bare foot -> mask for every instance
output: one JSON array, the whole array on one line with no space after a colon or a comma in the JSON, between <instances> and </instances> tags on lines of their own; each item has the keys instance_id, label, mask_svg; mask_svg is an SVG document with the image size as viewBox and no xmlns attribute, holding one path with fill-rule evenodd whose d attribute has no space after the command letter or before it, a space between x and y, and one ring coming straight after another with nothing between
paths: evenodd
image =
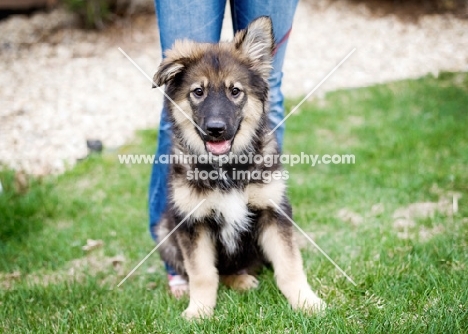
<instances>
[{"instance_id":1,"label":"bare foot","mask_svg":"<svg viewBox=\"0 0 468 334\"><path fill-rule=\"evenodd\" d=\"M178 299L188 294L189 290L189 285L187 281L180 275L168 275L169 286L171 293L174 297Z\"/></svg>"}]
</instances>

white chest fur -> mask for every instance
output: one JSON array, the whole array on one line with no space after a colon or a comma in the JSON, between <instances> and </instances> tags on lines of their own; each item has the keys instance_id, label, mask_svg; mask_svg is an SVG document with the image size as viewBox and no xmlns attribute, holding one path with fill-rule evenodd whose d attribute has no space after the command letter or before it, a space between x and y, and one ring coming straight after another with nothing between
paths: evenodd
<instances>
[{"instance_id":1,"label":"white chest fur","mask_svg":"<svg viewBox=\"0 0 468 334\"><path fill-rule=\"evenodd\" d=\"M237 248L239 240L239 235L240 233L249 229L250 223L249 214L247 206L247 200L243 192L233 191L228 193L222 194L215 192L208 198L212 205L212 209L215 213L215 218L221 226L221 241L225 247L227 253L234 253Z\"/></svg>"},{"instance_id":2,"label":"white chest fur","mask_svg":"<svg viewBox=\"0 0 468 334\"><path fill-rule=\"evenodd\" d=\"M214 190L208 193L202 194L182 183L181 184L173 183L173 201L178 210L184 215L188 214L203 201L203 203L190 215L195 219L202 219L209 216L214 217L221 227L221 231L220 235L222 244L225 246L227 253L234 253L238 245L239 233L245 231L249 228L250 224L249 214L247 206L248 199L245 192L237 190L233 190L225 193L218 190Z\"/></svg>"},{"instance_id":3,"label":"white chest fur","mask_svg":"<svg viewBox=\"0 0 468 334\"><path fill-rule=\"evenodd\" d=\"M214 215L221 228L220 238L228 253L234 253L238 246L239 238L240 233L249 229L251 222L247 205L258 208L266 208L272 206L271 199L276 203L280 203L285 190L285 185L283 181L275 181L265 184L250 184L243 191L235 189L228 192L222 192L218 190L214 190L208 193L201 193L190 187L184 182L181 181L172 183L173 191L173 200L175 205L180 212L184 216L188 214L203 201L203 202L190 216L195 219L202 219Z\"/></svg>"}]
</instances>

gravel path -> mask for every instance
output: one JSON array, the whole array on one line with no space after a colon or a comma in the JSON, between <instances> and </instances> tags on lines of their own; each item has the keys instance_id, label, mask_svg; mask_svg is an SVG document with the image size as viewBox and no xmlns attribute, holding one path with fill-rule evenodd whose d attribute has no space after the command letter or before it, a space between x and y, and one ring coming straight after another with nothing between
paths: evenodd
<instances>
[{"instance_id":1,"label":"gravel path","mask_svg":"<svg viewBox=\"0 0 468 334\"><path fill-rule=\"evenodd\" d=\"M151 78L159 63L160 53L154 16L141 16L131 21L123 21L101 33L87 32L73 28L76 18L58 10L48 14L39 14L30 19L16 17L0 23L0 164L38 175L61 173L87 155L86 139L101 139L107 148L117 147L130 141L136 129L157 127L162 100L160 92L151 89L151 83L118 51L120 46ZM307 94L340 60L355 47L355 53L317 91L317 95L340 88L364 86L386 81L417 77L445 70L468 71L468 21L448 15L424 16L417 23L403 22L392 16L376 17L363 6L349 5L346 1L316 0L299 3L285 66L284 93L289 97ZM226 21L223 37L227 39L232 30Z\"/></svg>"}]
</instances>

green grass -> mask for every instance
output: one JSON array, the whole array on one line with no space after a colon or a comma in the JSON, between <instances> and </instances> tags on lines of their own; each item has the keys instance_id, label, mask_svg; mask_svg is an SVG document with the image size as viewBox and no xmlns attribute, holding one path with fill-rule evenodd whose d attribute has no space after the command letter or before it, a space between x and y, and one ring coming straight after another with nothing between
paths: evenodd
<instances>
[{"instance_id":1,"label":"green grass","mask_svg":"<svg viewBox=\"0 0 468 334\"><path fill-rule=\"evenodd\" d=\"M352 165L289 166L289 194L293 204L295 221L314 236L315 241L359 284L355 288L312 245L303 249L304 262L311 285L329 304L328 312L320 316L309 316L292 311L275 286L272 273L266 269L260 276L261 284L258 290L240 294L221 287L214 319L192 323L185 322L180 316L188 300L177 301L168 296L164 272L156 254L119 288L115 286L154 246L147 230L146 197L150 169L148 165L120 165L116 153L154 153L156 131L143 131L134 144L85 160L64 175L32 181L27 194L15 193L13 172L0 172L0 178L4 189L0 199L0 333L45 333L68 332L91 333L202 333L455 333L468 332L468 205L468 75L444 73L438 78L431 77L331 93L323 99L303 105L287 122L285 152L295 154L355 154L356 162ZM450 197L451 192L461 193L458 212L453 215L442 212L415 221L415 225L402 230L394 226L393 212L416 202L437 202L441 194ZM351 223L338 218L338 212L345 208L362 217L361 221ZM103 240L104 246L87 254L82 248L88 238ZM114 268L109 260L118 254L126 257L122 268ZM380 204L380 212L372 212L371 207ZM292 106L299 101L287 101Z\"/></svg>"}]
</instances>

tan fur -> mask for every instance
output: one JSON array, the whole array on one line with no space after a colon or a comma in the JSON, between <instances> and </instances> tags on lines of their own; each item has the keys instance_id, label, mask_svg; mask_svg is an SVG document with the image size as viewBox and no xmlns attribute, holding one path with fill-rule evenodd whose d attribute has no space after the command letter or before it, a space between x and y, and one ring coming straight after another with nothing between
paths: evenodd
<instances>
[{"instance_id":1,"label":"tan fur","mask_svg":"<svg viewBox=\"0 0 468 334\"><path fill-rule=\"evenodd\" d=\"M207 43L197 43L190 40L184 39L182 40L176 40L174 44L170 49L165 52L166 59L176 59L187 58L191 59L195 58L199 58L212 46Z\"/></svg>"},{"instance_id":2,"label":"tan fur","mask_svg":"<svg viewBox=\"0 0 468 334\"><path fill-rule=\"evenodd\" d=\"M280 203L285 192L286 186L283 180L273 180L269 183L262 184L258 183L250 184L246 187L246 192L248 199L248 203L253 207L260 209L264 209L269 207L274 208L274 207L270 199L276 203Z\"/></svg>"},{"instance_id":3,"label":"tan fur","mask_svg":"<svg viewBox=\"0 0 468 334\"><path fill-rule=\"evenodd\" d=\"M189 305L182 315L188 319L198 318L211 316L216 303L217 291L219 282L219 278L217 270L215 266L215 249L211 238L208 231L204 227L200 226L198 231L199 235L195 243L194 249L189 253L182 247L185 266L189 279L190 300Z\"/></svg>"},{"instance_id":4,"label":"tan fur","mask_svg":"<svg viewBox=\"0 0 468 334\"><path fill-rule=\"evenodd\" d=\"M183 179L175 179L170 185L172 188L173 197L172 199L174 202L176 207L179 211L181 215L186 215L190 213L205 197L200 194L196 191L187 185L187 182ZM209 214L210 207L206 204L206 200L196 211L191 214L194 219L201 218Z\"/></svg>"},{"instance_id":5,"label":"tan fur","mask_svg":"<svg viewBox=\"0 0 468 334\"><path fill-rule=\"evenodd\" d=\"M155 234L158 236L158 243L160 243L163 239L167 237L167 236L170 232L167 228L166 218L163 218L160 223L155 228L157 229ZM165 243L164 248L166 251L172 253L172 256L175 257L177 250L175 246L171 246L171 243Z\"/></svg>"},{"instance_id":6,"label":"tan fur","mask_svg":"<svg viewBox=\"0 0 468 334\"><path fill-rule=\"evenodd\" d=\"M247 35L244 31L236 34L234 38L234 42L239 45L241 45L241 49L245 54L249 55L249 58L254 61L258 69L268 78L272 68L271 63L264 60L265 54L269 54L271 58L271 51L266 53L264 51L272 47L272 43L269 42L272 34L271 31L272 27L270 21L266 18L259 18L251 23L249 26L249 32Z\"/></svg>"},{"instance_id":7,"label":"tan fur","mask_svg":"<svg viewBox=\"0 0 468 334\"><path fill-rule=\"evenodd\" d=\"M263 109L263 106L261 102L252 97L248 101L248 102L244 108L245 117L242 123L242 127L236 135L232 148L232 152L235 154L241 154L244 149L250 144Z\"/></svg>"},{"instance_id":8,"label":"tan fur","mask_svg":"<svg viewBox=\"0 0 468 334\"><path fill-rule=\"evenodd\" d=\"M189 213L203 200L205 200L203 204L194 212L191 215L194 219L201 218L208 216L212 210L222 212L226 219L233 216L229 211L247 211L247 200L244 193L240 191L233 191L226 194L218 189L213 190L206 193L200 193L193 189L182 179L176 179L171 185L173 189L173 202L183 216ZM235 206L233 208L229 206Z\"/></svg>"},{"instance_id":9,"label":"tan fur","mask_svg":"<svg viewBox=\"0 0 468 334\"><path fill-rule=\"evenodd\" d=\"M240 274L238 275L221 275L220 278L221 282L225 285L232 289L240 291L244 291L256 288L258 287L258 280L252 275L244 274Z\"/></svg>"},{"instance_id":10,"label":"tan fur","mask_svg":"<svg viewBox=\"0 0 468 334\"><path fill-rule=\"evenodd\" d=\"M266 227L261 236L259 242L266 256L271 262L273 266L276 280L278 286L281 291L286 297L294 309L302 309L312 312L316 312L324 309L326 305L311 289L308 283L303 268L301 256L295 242L287 243L284 238L278 230L278 226L273 224Z\"/></svg>"},{"instance_id":11,"label":"tan fur","mask_svg":"<svg viewBox=\"0 0 468 334\"><path fill-rule=\"evenodd\" d=\"M176 121L180 126L183 130L183 139L187 145L195 154L206 154L205 146L202 140L196 130L193 124L183 113L179 111L175 111L173 114ZM175 101L182 110L191 118L193 117L191 108L189 103L186 99L178 101Z\"/></svg>"},{"instance_id":12,"label":"tan fur","mask_svg":"<svg viewBox=\"0 0 468 334\"><path fill-rule=\"evenodd\" d=\"M262 152L264 156L277 154L277 144L275 140L275 134L273 133L267 137L267 142L266 142Z\"/></svg>"}]
</instances>

